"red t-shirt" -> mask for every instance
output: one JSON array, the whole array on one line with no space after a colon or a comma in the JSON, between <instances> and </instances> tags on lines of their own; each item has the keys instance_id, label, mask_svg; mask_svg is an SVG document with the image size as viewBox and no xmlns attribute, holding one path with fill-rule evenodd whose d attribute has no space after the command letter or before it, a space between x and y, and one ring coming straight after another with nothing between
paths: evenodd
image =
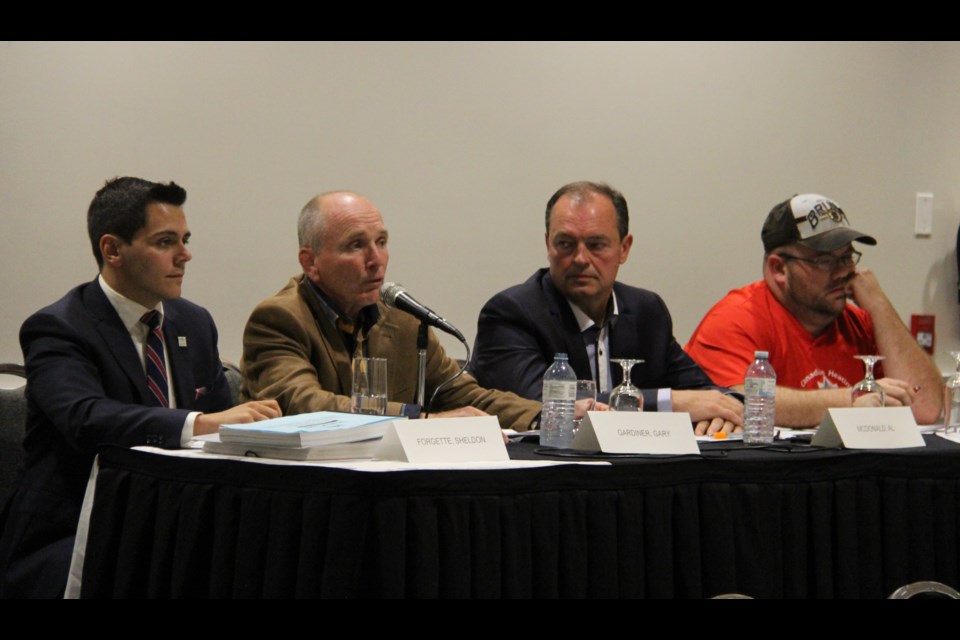
<instances>
[{"instance_id":1,"label":"red t-shirt","mask_svg":"<svg viewBox=\"0 0 960 640\"><path fill-rule=\"evenodd\" d=\"M835 387L851 387L863 378L865 371L862 361L855 359L854 355L869 355L878 353L871 318L867 312L849 303L841 316L820 335L814 338L786 308L777 301L763 280L736 290L731 291L707 313L685 347L686 351L719 386L743 385L746 370L753 360L755 350L769 351L769 359L776 372L778 386L810 390ZM875 378L882 377L882 363L875 368Z\"/></svg>"}]
</instances>

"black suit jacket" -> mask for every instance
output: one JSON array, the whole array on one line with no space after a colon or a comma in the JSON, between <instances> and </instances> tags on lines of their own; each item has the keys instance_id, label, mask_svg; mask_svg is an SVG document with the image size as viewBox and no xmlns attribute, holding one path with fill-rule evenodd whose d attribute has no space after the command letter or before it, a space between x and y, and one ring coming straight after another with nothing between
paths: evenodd
<instances>
[{"instance_id":1,"label":"black suit jacket","mask_svg":"<svg viewBox=\"0 0 960 640\"><path fill-rule=\"evenodd\" d=\"M566 352L578 379L592 379L589 360L577 321L566 300L554 286L547 269L541 269L525 282L501 292L488 301L481 311L470 369L482 386L512 391L524 397L540 400L542 393L542 378L557 352ZM657 410L657 389L720 389L682 349L673 336L671 317L662 299L656 293L617 282L614 286L619 314L611 328L609 337L610 359L637 358L646 361L633 367L631 378L634 384L643 390L645 410ZM615 363L611 369L613 386L622 382L622 369Z\"/></svg>"},{"instance_id":2,"label":"black suit jacket","mask_svg":"<svg viewBox=\"0 0 960 640\"><path fill-rule=\"evenodd\" d=\"M217 331L208 311L183 299L164 301L164 332L178 409L169 409L145 406L148 397L146 374L127 330L96 280L74 289L57 302L26 319L19 334L27 373L28 416L24 442L26 460L0 536L0 597L57 597L64 589L82 500L94 457L102 447L110 445L179 448L183 424L190 411L216 412L230 407L229 390L217 349Z\"/></svg>"}]
</instances>

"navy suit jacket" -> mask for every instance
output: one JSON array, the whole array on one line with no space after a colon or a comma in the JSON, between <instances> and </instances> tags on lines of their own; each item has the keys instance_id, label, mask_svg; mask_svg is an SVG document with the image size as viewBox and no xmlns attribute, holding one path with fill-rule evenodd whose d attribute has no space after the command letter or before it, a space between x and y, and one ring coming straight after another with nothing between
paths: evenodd
<instances>
[{"instance_id":1,"label":"navy suit jacket","mask_svg":"<svg viewBox=\"0 0 960 640\"><path fill-rule=\"evenodd\" d=\"M26 461L10 503L0 539L0 597L57 597L65 587L79 513L93 460L97 452L107 445L179 448L183 425L189 411L213 412L230 408L229 390L217 349L217 331L208 311L183 299L164 300L164 332L178 409L147 407L147 377L129 334L96 280L74 289L57 302L35 313L22 324L20 338L27 375L28 416L24 441Z\"/></svg>"},{"instance_id":2,"label":"navy suit jacket","mask_svg":"<svg viewBox=\"0 0 960 640\"><path fill-rule=\"evenodd\" d=\"M482 386L512 391L524 397L541 400L542 378L557 352L566 352L578 379L592 379L591 366L577 321L566 300L553 284L547 269L541 269L524 283L510 288L494 296L481 310L470 370ZM643 392L645 410L657 410L657 389L720 389L682 349L673 336L671 317L663 300L656 293L616 282L614 286L619 313L609 332L610 359L637 358L646 361L633 367L631 379ZM613 386L620 384L623 376L619 365L613 364L611 371Z\"/></svg>"}]
</instances>

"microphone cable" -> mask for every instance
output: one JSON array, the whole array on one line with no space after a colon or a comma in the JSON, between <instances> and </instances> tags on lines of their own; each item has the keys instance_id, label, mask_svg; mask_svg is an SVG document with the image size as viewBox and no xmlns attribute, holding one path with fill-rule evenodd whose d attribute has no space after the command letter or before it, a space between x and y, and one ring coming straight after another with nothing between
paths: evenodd
<instances>
[{"instance_id":1,"label":"microphone cable","mask_svg":"<svg viewBox=\"0 0 960 640\"><path fill-rule=\"evenodd\" d=\"M439 392L445 387L451 384L465 372L470 360L470 348L466 341L461 339L460 341L466 351L466 358L463 365L462 365L457 373L437 386L433 393L431 395L429 400L424 408L424 412L423 419L429 418L430 410Z\"/></svg>"}]
</instances>

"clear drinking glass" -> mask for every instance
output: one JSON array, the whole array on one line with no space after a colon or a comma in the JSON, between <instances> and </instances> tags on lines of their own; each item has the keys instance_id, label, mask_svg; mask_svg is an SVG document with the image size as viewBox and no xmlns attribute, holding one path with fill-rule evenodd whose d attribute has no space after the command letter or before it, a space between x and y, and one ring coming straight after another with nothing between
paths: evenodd
<instances>
[{"instance_id":1,"label":"clear drinking glass","mask_svg":"<svg viewBox=\"0 0 960 640\"><path fill-rule=\"evenodd\" d=\"M852 403L865 396L873 396L874 401L868 404L861 402L859 406L877 406L881 407L885 406L885 395L883 389L874 378L873 370L876 363L884 359L884 356L876 355L858 355L854 357L863 361L866 369L865 378L853 386L851 394Z\"/></svg>"},{"instance_id":2,"label":"clear drinking glass","mask_svg":"<svg viewBox=\"0 0 960 640\"><path fill-rule=\"evenodd\" d=\"M954 358L956 365L956 373L944 383L944 425L946 433L951 433L956 431L960 431L960 351L952 351L948 353Z\"/></svg>"},{"instance_id":3,"label":"clear drinking glass","mask_svg":"<svg viewBox=\"0 0 960 640\"><path fill-rule=\"evenodd\" d=\"M631 371L634 365L645 361L637 359L616 359L611 361L620 364L623 370L623 382L612 390L609 399L609 406L611 411L636 411L638 412L643 410L643 399L640 389L633 385L631 379Z\"/></svg>"},{"instance_id":4,"label":"clear drinking glass","mask_svg":"<svg viewBox=\"0 0 960 640\"><path fill-rule=\"evenodd\" d=\"M576 396L574 412L574 432L578 430L581 422L586 413L594 409L596 402L596 393L597 395L596 383L592 380L577 380Z\"/></svg>"},{"instance_id":5,"label":"clear drinking glass","mask_svg":"<svg viewBox=\"0 0 960 640\"><path fill-rule=\"evenodd\" d=\"M352 368L351 413L375 415L385 415L387 407L387 362L385 358L359 357L353 359Z\"/></svg>"}]
</instances>

